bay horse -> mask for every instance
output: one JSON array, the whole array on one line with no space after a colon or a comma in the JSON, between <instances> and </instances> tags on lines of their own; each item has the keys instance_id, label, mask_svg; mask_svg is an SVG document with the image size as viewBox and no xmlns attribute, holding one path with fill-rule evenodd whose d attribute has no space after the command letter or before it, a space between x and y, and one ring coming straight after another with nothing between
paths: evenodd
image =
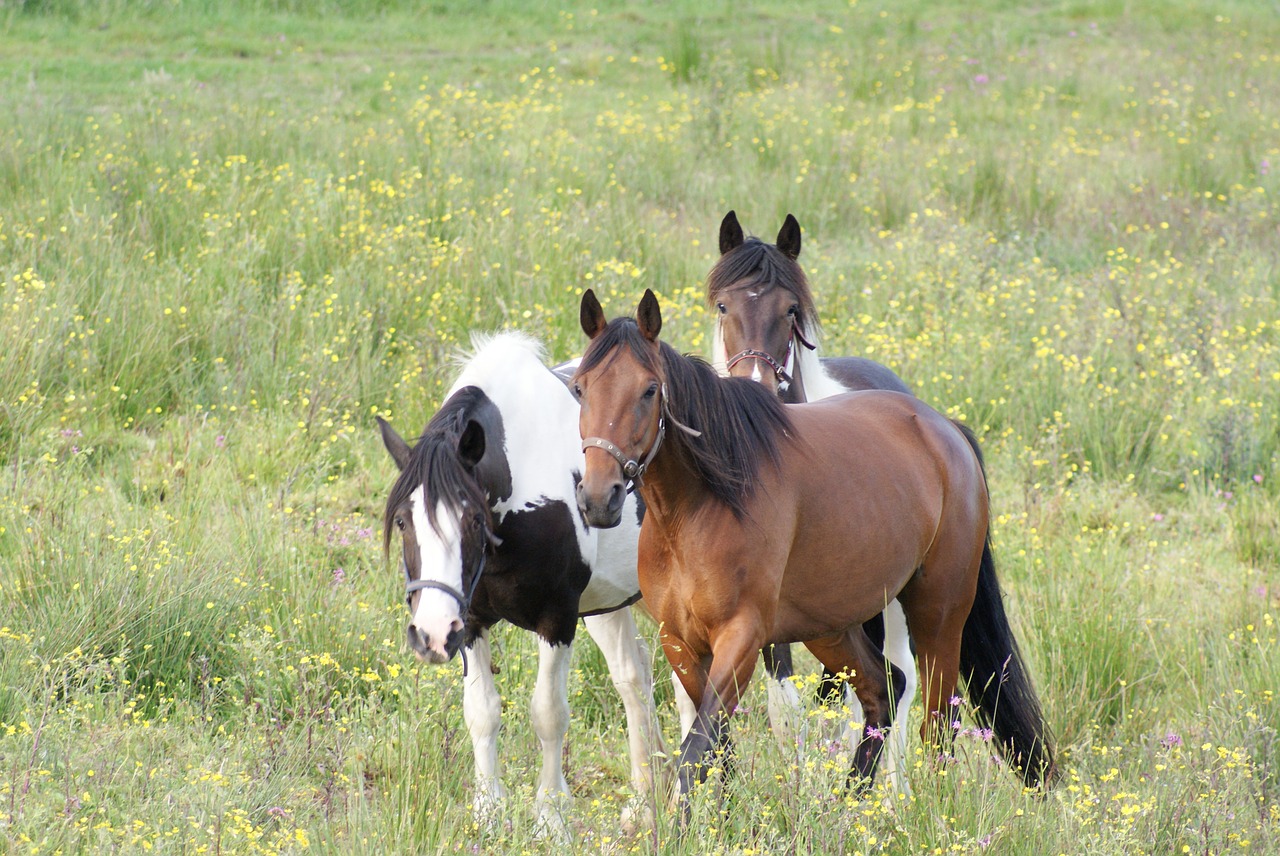
<instances>
[{"instance_id":1,"label":"bay horse","mask_svg":"<svg viewBox=\"0 0 1280 856\"><path fill-rule=\"evenodd\" d=\"M803 240L797 219L788 213L773 245L745 234L733 210L722 219L719 231L720 257L707 276L707 302L717 313L710 362L722 374L750 378L777 392L784 403L803 403L857 390L880 389L911 394L911 389L891 368L862 357L819 358L820 324L810 286L798 260ZM895 599L882 614L865 623L868 636L885 651L887 659L904 672L903 702L894 709L892 737L886 756L886 775L897 790L910 793L905 774L906 746L905 720L915 694L917 680L907 626L900 606ZM765 663L781 687L787 686L782 677L793 673L788 646L777 646L774 659ZM827 672L817 693L824 701L838 694L843 684ZM860 705L848 686L843 685L845 702L853 716L846 726L862 719ZM799 706L798 696L792 687L785 700L776 698L775 684L770 685L770 705L785 703L794 710Z\"/></svg>"},{"instance_id":2,"label":"bay horse","mask_svg":"<svg viewBox=\"0 0 1280 856\"><path fill-rule=\"evenodd\" d=\"M895 694L900 697L902 676L870 639L862 625L895 598L901 603L916 646L926 714L920 732L927 745L947 747L952 738L951 700L962 677L980 719L990 722L1003 756L1029 786L1049 784L1056 775L1049 733L1004 610L989 546L989 515L984 466L973 435L914 397L880 390L862 391L803 405L786 405L758 382L720 377L708 363L680 355L658 338L662 321L657 298L647 290L633 319L606 320L598 299L587 289L580 305L580 322L590 342L573 379L586 465L576 496L588 524L609 527L623 512L630 482L648 506L639 541L638 570L641 590L660 627L662 649L698 709L695 724L682 742L678 758L679 794L684 795L708 774L708 754L726 744L728 720L754 672L757 650L766 643L802 642L831 672L849 674L866 719L849 776L862 790L873 781Z\"/></svg>"},{"instance_id":3,"label":"bay horse","mask_svg":"<svg viewBox=\"0 0 1280 856\"><path fill-rule=\"evenodd\" d=\"M652 664L628 606L639 598L635 561L640 512L634 499L625 504L630 524L607 530L588 528L576 509L574 480L583 469L583 457L576 438L577 405L562 380L545 367L540 346L528 336L508 332L490 338L474 337L475 351L413 447L379 417L383 443L401 472L385 502L384 549L400 535L409 616L408 645L424 662L441 664L464 652L464 716L474 751L474 814L480 822L494 822L506 794L499 770L497 739L502 705L494 680L489 630L503 620L538 635L539 665L531 706L532 723L543 753L536 798L537 823L541 832L563 840L567 835L561 813L570 792L563 771L563 750L569 719L567 688L571 649L579 617L601 649L626 711L634 797L624 814L625 824L641 820L656 793L655 768L664 750L653 701Z\"/></svg>"}]
</instances>

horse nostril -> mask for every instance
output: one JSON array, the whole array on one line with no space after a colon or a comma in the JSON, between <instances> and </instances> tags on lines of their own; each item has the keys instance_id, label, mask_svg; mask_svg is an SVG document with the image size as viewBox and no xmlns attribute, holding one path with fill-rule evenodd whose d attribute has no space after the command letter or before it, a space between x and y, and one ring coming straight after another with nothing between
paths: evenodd
<instances>
[{"instance_id":1,"label":"horse nostril","mask_svg":"<svg viewBox=\"0 0 1280 856\"><path fill-rule=\"evenodd\" d=\"M409 624L407 628L407 637L410 648L417 652L425 652L428 648L428 639L415 625Z\"/></svg>"},{"instance_id":2,"label":"horse nostril","mask_svg":"<svg viewBox=\"0 0 1280 856\"><path fill-rule=\"evenodd\" d=\"M609 508L615 510L621 506L625 500L625 490L622 484L619 483L612 486L609 502Z\"/></svg>"}]
</instances>

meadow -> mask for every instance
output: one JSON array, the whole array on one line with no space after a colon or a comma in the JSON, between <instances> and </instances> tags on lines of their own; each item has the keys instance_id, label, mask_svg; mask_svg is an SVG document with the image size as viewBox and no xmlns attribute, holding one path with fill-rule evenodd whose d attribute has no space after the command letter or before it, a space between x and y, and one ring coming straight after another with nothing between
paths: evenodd
<instances>
[{"instance_id":1,"label":"meadow","mask_svg":"<svg viewBox=\"0 0 1280 856\"><path fill-rule=\"evenodd\" d=\"M1280 22L1271 6L1246 2L819 0L421 4L391 0L0 0L0 850L13 853L858 853L1277 853L1280 842L1280 129ZM628 792L623 713L598 653L586 639L575 650L567 763L575 796L568 849L535 838L529 809L537 756L526 712L537 650L525 633L496 633L511 813L499 829L477 829L470 815L471 752L461 713L461 664L422 666L408 653L397 557L381 550L382 503L396 473L374 425L378 414L411 437L436 408L472 331L516 327L540 337L555 360L581 352L577 298L590 285L611 314L630 313L646 286L659 294L671 343L704 354L712 339L702 288L726 211L770 241L789 211L804 227L803 263L819 300L826 353L863 354L893 367L925 400L975 429L988 457L996 557L1010 613L1061 749L1063 781L1045 797L1025 792L969 727L944 766L916 750L912 797L891 807L844 791L845 753L816 738L798 763L774 744L756 685L734 721L738 768L723 806L700 792L684 839L664 811L652 833L624 834L618 820ZM654 661L668 747L677 729L666 668ZM814 709L813 734L840 712Z\"/></svg>"}]
</instances>

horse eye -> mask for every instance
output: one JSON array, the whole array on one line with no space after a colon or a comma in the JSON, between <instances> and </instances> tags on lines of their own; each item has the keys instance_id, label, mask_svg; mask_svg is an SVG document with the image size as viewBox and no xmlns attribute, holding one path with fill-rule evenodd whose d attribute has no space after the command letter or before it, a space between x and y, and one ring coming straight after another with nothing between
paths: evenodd
<instances>
[{"instance_id":1,"label":"horse eye","mask_svg":"<svg viewBox=\"0 0 1280 856\"><path fill-rule=\"evenodd\" d=\"M653 398L656 394L659 386L655 383L650 385L643 394L643 398L648 399Z\"/></svg>"},{"instance_id":2,"label":"horse eye","mask_svg":"<svg viewBox=\"0 0 1280 856\"><path fill-rule=\"evenodd\" d=\"M575 398L580 400L582 395L582 391L580 386L578 383L574 383L571 388L571 392Z\"/></svg>"},{"instance_id":3,"label":"horse eye","mask_svg":"<svg viewBox=\"0 0 1280 856\"><path fill-rule=\"evenodd\" d=\"M406 524L403 518L397 517L395 520L395 524L400 531L404 531L406 527Z\"/></svg>"},{"instance_id":4,"label":"horse eye","mask_svg":"<svg viewBox=\"0 0 1280 856\"><path fill-rule=\"evenodd\" d=\"M799 308L797 304L792 304L789 308L787 312L788 316L794 317L798 315Z\"/></svg>"},{"instance_id":5,"label":"horse eye","mask_svg":"<svg viewBox=\"0 0 1280 856\"><path fill-rule=\"evenodd\" d=\"M721 302L716 304L718 311L722 314L726 314L727 310L725 304Z\"/></svg>"}]
</instances>

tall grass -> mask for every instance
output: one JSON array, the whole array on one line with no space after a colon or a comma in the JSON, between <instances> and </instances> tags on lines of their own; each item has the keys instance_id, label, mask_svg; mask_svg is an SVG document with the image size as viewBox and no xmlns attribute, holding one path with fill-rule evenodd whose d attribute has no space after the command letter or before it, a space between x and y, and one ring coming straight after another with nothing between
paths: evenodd
<instances>
[{"instance_id":1,"label":"tall grass","mask_svg":"<svg viewBox=\"0 0 1280 856\"><path fill-rule=\"evenodd\" d=\"M954 761L912 756L914 796L890 808L846 793L847 753L828 739L793 760L769 736L759 686L744 698L727 792L700 791L684 839L665 810L653 835L619 832L629 782L620 705L589 641L575 655L568 765L576 849L615 852L1272 852L1278 847L1276 653L1280 549L1274 526L1280 477L1280 352L1276 21L1254 4L1060 3L1032 17L1006 3L665 4L477 4L466 9L395 2L0 2L0 836L12 852L234 852L541 851L531 811L536 742L524 714L536 669L527 634L497 632L510 812L498 828L475 828L459 666L421 667L406 653L396 576L373 537L394 469L376 437L374 413L416 432L437 405L471 331L515 326L540 336L557 359L580 351L576 298L589 285L614 313L629 312L645 286L660 292L670 341L700 353L710 344L701 281L716 257L715 226L729 208L765 238L794 212L825 328L824 352L867 355L896 369L924 399L978 430L989 462L995 551L1012 618L1063 751L1064 783L1045 799L1022 793L977 732L962 732ZM654 663L669 745L676 735L665 668Z\"/></svg>"}]
</instances>

